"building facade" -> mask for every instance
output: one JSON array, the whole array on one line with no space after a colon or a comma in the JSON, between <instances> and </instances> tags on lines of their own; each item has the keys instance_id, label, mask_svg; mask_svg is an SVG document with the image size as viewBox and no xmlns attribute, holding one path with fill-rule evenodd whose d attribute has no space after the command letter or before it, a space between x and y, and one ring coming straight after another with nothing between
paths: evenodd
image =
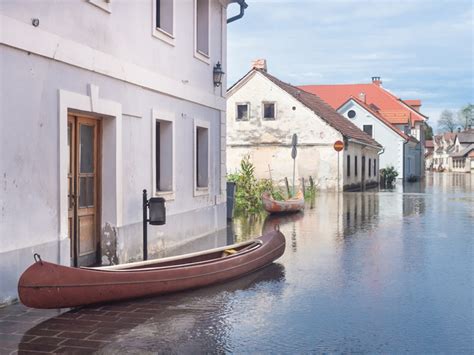
<instances>
[{"instance_id":1,"label":"building facade","mask_svg":"<svg viewBox=\"0 0 474 355\"><path fill-rule=\"evenodd\" d=\"M360 129L367 133L383 146L383 151L380 155L380 162L379 169L386 168L392 165L399 174L398 178L414 176L420 176L420 172L416 170L419 165L418 156L418 140L412 136L406 134L392 125L382 116L371 108L364 102L357 98L349 98L337 111L342 115L352 122Z\"/></svg>"},{"instance_id":2,"label":"building facade","mask_svg":"<svg viewBox=\"0 0 474 355\"><path fill-rule=\"evenodd\" d=\"M352 97L356 98L365 103L373 111L382 117L392 125L406 135L413 137L418 143L415 148L416 152L413 152L409 147L408 155L404 160L410 159L410 163L406 165L404 171L398 171L399 175L406 179L413 177L420 178L424 177L424 160L425 122L428 118L420 112L421 100L402 100L384 88L380 77L373 77L371 83L367 84L316 85L304 85L298 87L304 90L317 95L337 110Z\"/></svg>"},{"instance_id":3,"label":"building facade","mask_svg":"<svg viewBox=\"0 0 474 355\"><path fill-rule=\"evenodd\" d=\"M465 131L457 133L456 137L455 137L449 164L451 171L458 172L467 172L474 173L474 129L470 129Z\"/></svg>"},{"instance_id":4,"label":"building facade","mask_svg":"<svg viewBox=\"0 0 474 355\"><path fill-rule=\"evenodd\" d=\"M225 227L225 99L226 85L216 86L212 75L218 62L226 69L226 10L229 0L151 0L147 1L75 0L56 2L3 2L1 6L1 74L2 78L0 146L2 181L0 237L0 303L16 297L16 285L19 275L33 260L33 253L39 253L43 259L66 265L82 265L120 263L142 258L142 190L147 188L149 197L160 196L166 199L167 225L149 227L149 256Z\"/></svg>"},{"instance_id":5,"label":"building facade","mask_svg":"<svg viewBox=\"0 0 474 355\"><path fill-rule=\"evenodd\" d=\"M456 138L456 133L448 132L442 134L433 136L433 166L434 170L439 171L450 171L451 168L450 163L451 163L450 154L454 152L454 142Z\"/></svg>"},{"instance_id":6,"label":"building facade","mask_svg":"<svg viewBox=\"0 0 474 355\"><path fill-rule=\"evenodd\" d=\"M378 183L379 176L378 172L380 145L316 96L305 92L293 86L282 82L267 72L266 65L260 63L229 89L227 99L227 172L232 173L238 170L243 157L248 155L254 164L257 178L270 178L280 185L286 176L291 182L293 171L293 161L291 157L291 143L293 133L298 135L298 151L296 161L296 180L312 177L318 189L325 190L361 189ZM345 142L345 149L338 154L333 147L334 143L339 140Z\"/></svg>"}]
</instances>

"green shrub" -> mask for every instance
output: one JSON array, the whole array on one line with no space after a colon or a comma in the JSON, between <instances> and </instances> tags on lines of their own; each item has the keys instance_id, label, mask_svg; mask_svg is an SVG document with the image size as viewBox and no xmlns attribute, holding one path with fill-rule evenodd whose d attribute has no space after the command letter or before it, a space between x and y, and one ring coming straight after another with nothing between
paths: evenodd
<instances>
[{"instance_id":1,"label":"green shrub","mask_svg":"<svg viewBox=\"0 0 474 355\"><path fill-rule=\"evenodd\" d=\"M254 174L255 168L251 162L249 156L245 156L241 161L240 165L240 169L238 172L228 175L228 181L234 182L236 183L235 202L235 208L237 213L252 214L257 213L262 210L261 194L266 191L273 192L273 183L268 179L257 180Z\"/></svg>"},{"instance_id":2,"label":"green shrub","mask_svg":"<svg viewBox=\"0 0 474 355\"><path fill-rule=\"evenodd\" d=\"M381 169L380 171L381 181L382 185L387 188L392 188L396 179L398 175L398 173L393 166L389 166L389 167Z\"/></svg>"}]
</instances>

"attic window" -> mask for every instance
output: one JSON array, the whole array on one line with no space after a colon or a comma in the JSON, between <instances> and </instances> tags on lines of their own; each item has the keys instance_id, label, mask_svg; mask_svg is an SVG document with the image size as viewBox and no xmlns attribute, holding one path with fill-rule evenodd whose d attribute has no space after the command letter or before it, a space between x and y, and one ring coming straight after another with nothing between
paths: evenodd
<instances>
[{"instance_id":1,"label":"attic window","mask_svg":"<svg viewBox=\"0 0 474 355\"><path fill-rule=\"evenodd\" d=\"M275 103L273 102L264 102L263 105L263 119L266 120L275 120Z\"/></svg>"},{"instance_id":2,"label":"attic window","mask_svg":"<svg viewBox=\"0 0 474 355\"><path fill-rule=\"evenodd\" d=\"M353 110L349 110L347 114L348 118L352 118L351 119L355 117L356 116L356 112Z\"/></svg>"},{"instance_id":3,"label":"attic window","mask_svg":"<svg viewBox=\"0 0 474 355\"><path fill-rule=\"evenodd\" d=\"M249 119L249 103L238 103L236 106L236 120L239 121L248 121Z\"/></svg>"},{"instance_id":4,"label":"attic window","mask_svg":"<svg viewBox=\"0 0 474 355\"><path fill-rule=\"evenodd\" d=\"M371 125L363 125L363 131L369 135L369 136L373 137L373 126Z\"/></svg>"}]
</instances>

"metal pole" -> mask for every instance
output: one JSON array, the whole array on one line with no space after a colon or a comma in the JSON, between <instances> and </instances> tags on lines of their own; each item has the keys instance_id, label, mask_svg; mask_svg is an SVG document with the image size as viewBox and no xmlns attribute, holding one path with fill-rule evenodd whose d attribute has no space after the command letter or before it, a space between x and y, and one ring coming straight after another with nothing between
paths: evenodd
<instances>
[{"instance_id":1,"label":"metal pole","mask_svg":"<svg viewBox=\"0 0 474 355\"><path fill-rule=\"evenodd\" d=\"M143 191L143 260L147 260L148 256L147 249L147 231L148 215L147 210L148 206L147 191L145 188Z\"/></svg>"},{"instance_id":2,"label":"metal pole","mask_svg":"<svg viewBox=\"0 0 474 355\"><path fill-rule=\"evenodd\" d=\"M294 197L295 195L295 163L296 159L294 157L293 161L294 159L293 170L293 188L292 193Z\"/></svg>"},{"instance_id":3,"label":"metal pole","mask_svg":"<svg viewBox=\"0 0 474 355\"><path fill-rule=\"evenodd\" d=\"M339 159L340 153L338 150L337 155L338 159L337 160L337 192L340 192L340 164L338 163L340 163Z\"/></svg>"}]
</instances>

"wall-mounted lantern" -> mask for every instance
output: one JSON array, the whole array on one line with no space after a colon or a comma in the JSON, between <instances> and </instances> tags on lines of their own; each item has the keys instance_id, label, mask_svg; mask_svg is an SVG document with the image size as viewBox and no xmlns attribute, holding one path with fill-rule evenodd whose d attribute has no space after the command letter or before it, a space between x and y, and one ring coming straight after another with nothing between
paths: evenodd
<instances>
[{"instance_id":1,"label":"wall-mounted lantern","mask_svg":"<svg viewBox=\"0 0 474 355\"><path fill-rule=\"evenodd\" d=\"M214 86L217 87L221 86L222 82L222 77L225 72L223 72L220 62L217 62L213 69L213 76Z\"/></svg>"},{"instance_id":2,"label":"wall-mounted lantern","mask_svg":"<svg viewBox=\"0 0 474 355\"><path fill-rule=\"evenodd\" d=\"M165 199L160 197L153 197L149 199L147 197L147 191L145 188L143 191L143 260L148 260L147 233L147 223L150 223L152 225L164 225L166 222L166 214Z\"/></svg>"}]
</instances>

